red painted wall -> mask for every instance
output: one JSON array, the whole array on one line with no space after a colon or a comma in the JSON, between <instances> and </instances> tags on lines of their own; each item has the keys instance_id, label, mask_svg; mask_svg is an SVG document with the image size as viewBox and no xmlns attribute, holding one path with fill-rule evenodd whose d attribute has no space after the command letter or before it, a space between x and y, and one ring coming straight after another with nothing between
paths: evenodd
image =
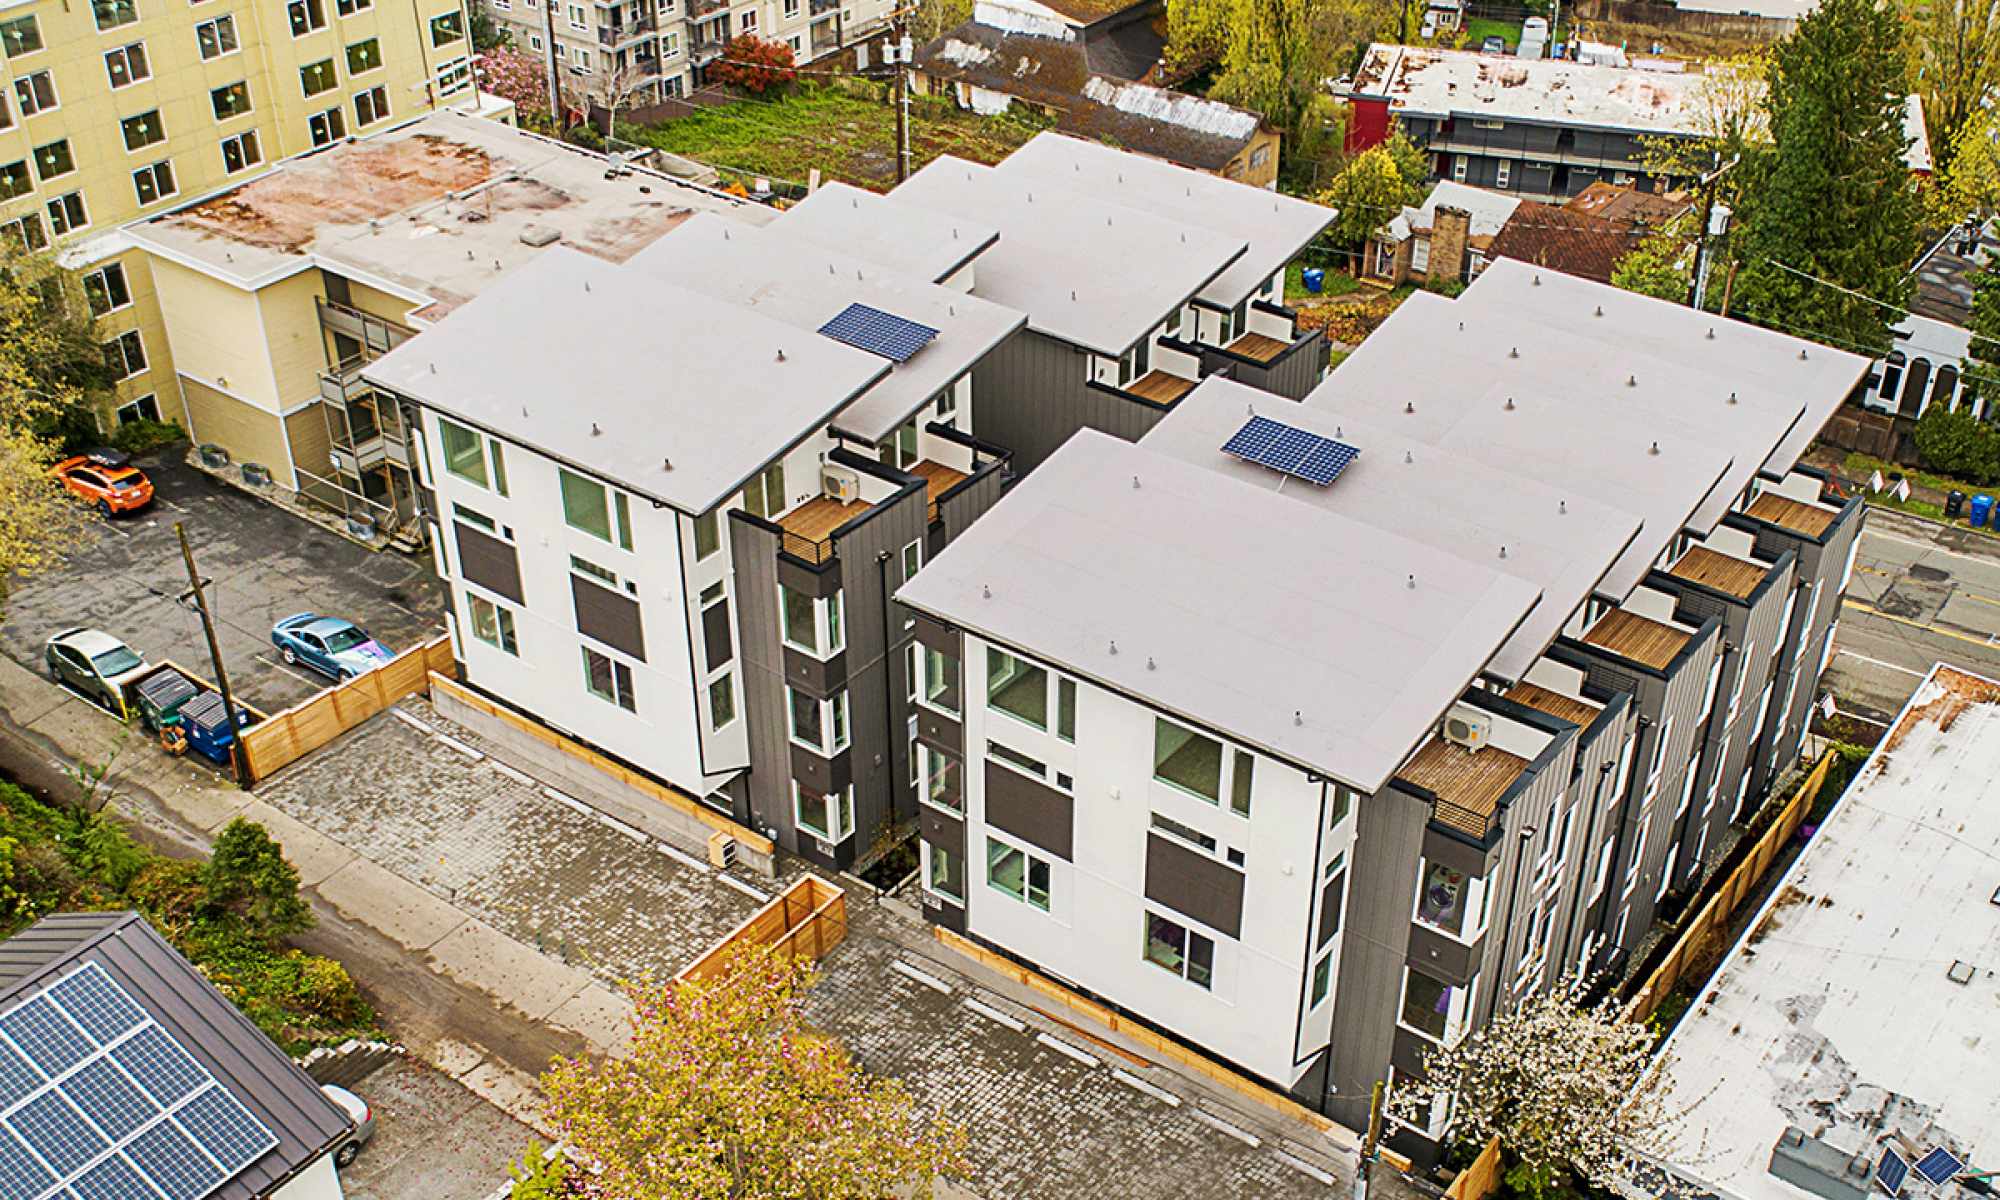
<instances>
[{"instance_id":1,"label":"red painted wall","mask_svg":"<svg viewBox=\"0 0 2000 1200\"><path fill-rule=\"evenodd\" d=\"M1385 142L1389 136L1392 118L1388 98L1351 98L1350 103L1350 117L1346 134L1345 149L1350 154L1357 154Z\"/></svg>"}]
</instances>

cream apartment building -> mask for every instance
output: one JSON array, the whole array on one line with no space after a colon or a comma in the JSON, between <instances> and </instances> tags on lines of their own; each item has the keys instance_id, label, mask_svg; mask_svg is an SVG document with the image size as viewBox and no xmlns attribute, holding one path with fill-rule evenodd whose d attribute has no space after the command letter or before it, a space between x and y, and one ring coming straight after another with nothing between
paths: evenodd
<instances>
[{"instance_id":1,"label":"cream apartment building","mask_svg":"<svg viewBox=\"0 0 2000 1200\"><path fill-rule=\"evenodd\" d=\"M269 164L474 94L464 0L265 0L0 0L0 54L7 77L0 95L0 233L28 250L60 249L64 262L85 275L85 291L105 337L107 356L123 376L106 423L143 417L175 419L179 403L171 354L149 265L122 234L122 224L259 175Z\"/></svg>"}]
</instances>

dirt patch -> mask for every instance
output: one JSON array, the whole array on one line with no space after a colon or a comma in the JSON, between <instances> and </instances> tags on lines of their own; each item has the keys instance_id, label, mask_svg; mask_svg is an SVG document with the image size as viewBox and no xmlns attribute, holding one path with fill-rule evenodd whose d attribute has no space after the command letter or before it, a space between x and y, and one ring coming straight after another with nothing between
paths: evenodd
<instances>
[{"instance_id":1,"label":"dirt patch","mask_svg":"<svg viewBox=\"0 0 2000 1200\"><path fill-rule=\"evenodd\" d=\"M1769 909L1751 930L1746 939L1746 945L1755 945L1776 928L1781 913L1787 908L1810 901L1810 897L1795 887L1788 884L1773 901Z\"/></svg>"},{"instance_id":2,"label":"dirt patch","mask_svg":"<svg viewBox=\"0 0 2000 1200\"><path fill-rule=\"evenodd\" d=\"M304 160L171 217L169 224L260 248L296 255L310 245L320 227L331 224L354 224L377 219L489 180L495 169L486 151L432 134L420 134L392 141L349 143Z\"/></svg>"},{"instance_id":3,"label":"dirt patch","mask_svg":"<svg viewBox=\"0 0 2000 1200\"><path fill-rule=\"evenodd\" d=\"M1969 707L2000 702L2000 686L1982 678L1942 666L1934 675L1932 685L1942 691L1926 702L1910 709L1882 743L1884 750L1893 752L1909 730L1919 723L1935 724L1941 731L1949 731L1959 715Z\"/></svg>"}]
</instances>

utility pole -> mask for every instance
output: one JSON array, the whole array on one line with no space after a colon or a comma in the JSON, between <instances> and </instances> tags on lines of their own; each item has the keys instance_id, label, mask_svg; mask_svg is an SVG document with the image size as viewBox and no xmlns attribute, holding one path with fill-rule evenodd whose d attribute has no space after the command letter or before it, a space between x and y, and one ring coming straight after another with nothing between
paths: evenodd
<instances>
[{"instance_id":1,"label":"utility pole","mask_svg":"<svg viewBox=\"0 0 2000 1200\"><path fill-rule=\"evenodd\" d=\"M897 177L899 182L907 180L912 172L909 66L914 53L908 30L906 8L899 7L893 15L892 40L889 50L895 69L895 92L894 99L897 127Z\"/></svg>"},{"instance_id":2,"label":"utility pole","mask_svg":"<svg viewBox=\"0 0 2000 1200\"><path fill-rule=\"evenodd\" d=\"M547 80L552 124L559 135L564 127L563 101L560 77L560 63L561 51L555 35L554 6L561 0L545 0L543 7L545 22Z\"/></svg>"},{"instance_id":3,"label":"utility pole","mask_svg":"<svg viewBox=\"0 0 2000 1200\"><path fill-rule=\"evenodd\" d=\"M254 782L249 773L249 764L241 749L240 729L236 722L237 711L222 659L213 620L197 570L183 522L175 522L175 528L188 575L192 595L201 620L224 710L224 719L233 739L231 757L239 785L247 790Z\"/></svg>"},{"instance_id":4,"label":"utility pole","mask_svg":"<svg viewBox=\"0 0 2000 1200\"><path fill-rule=\"evenodd\" d=\"M1711 264L1709 247L1710 239L1721 231L1715 230L1717 210L1716 198L1721 177L1741 160L1733 156L1730 161L1719 165L1699 180L1704 188L1704 198L1700 214L1695 266L1691 280L1688 304L1699 310L1705 297L1705 287ZM1729 211L1725 206L1721 215L1726 226Z\"/></svg>"}]
</instances>

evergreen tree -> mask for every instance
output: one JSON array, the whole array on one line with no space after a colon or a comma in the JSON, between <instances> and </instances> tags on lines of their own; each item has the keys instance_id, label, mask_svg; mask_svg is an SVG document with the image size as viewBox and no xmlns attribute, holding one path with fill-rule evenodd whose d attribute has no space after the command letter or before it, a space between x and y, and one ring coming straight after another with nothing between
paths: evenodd
<instances>
[{"instance_id":1,"label":"evergreen tree","mask_svg":"<svg viewBox=\"0 0 2000 1200\"><path fill-rule=\"evenodd\" d=\"M1769 115L1775 149L1742 230L1745 265L1737 287L1742 316L1846 348L1879 355L1890 348L1895 311L1865 297L1901 308L1912 294L1908 270L1919 248L1920 197L1903 158L1909 143L1903 131L1906 75L1898 16L1879 0L1824 0L1773 53L1769 74Z\"/></svg>"}]
</instances>

